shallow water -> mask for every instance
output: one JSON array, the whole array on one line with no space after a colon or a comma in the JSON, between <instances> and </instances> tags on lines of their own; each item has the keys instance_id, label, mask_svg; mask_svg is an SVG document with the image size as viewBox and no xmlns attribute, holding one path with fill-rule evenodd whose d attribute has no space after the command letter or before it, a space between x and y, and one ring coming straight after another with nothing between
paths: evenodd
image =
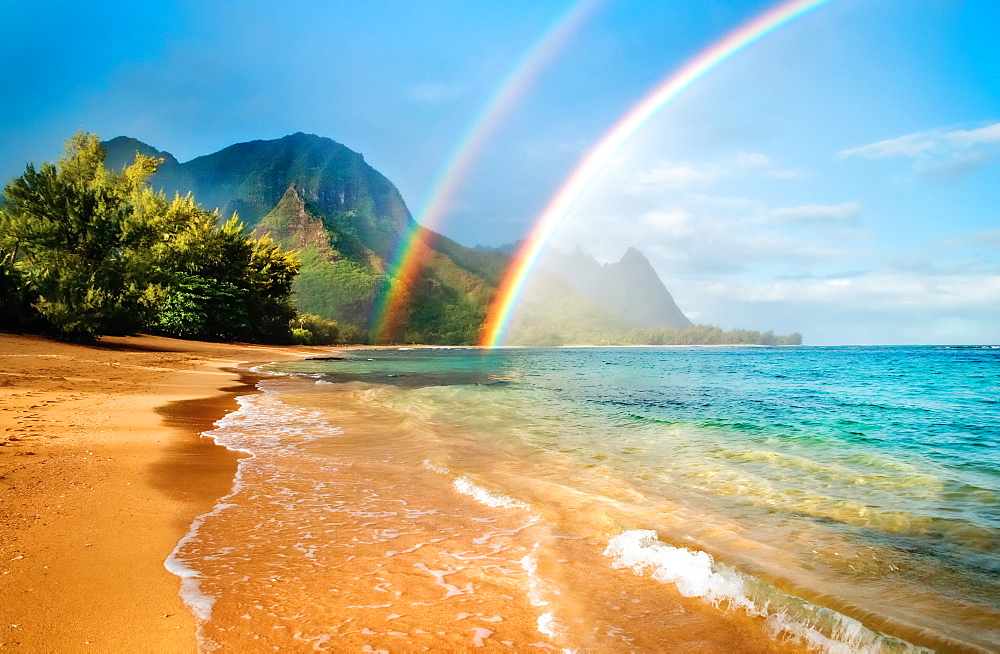
<instances>
[{"instance_id":1,"label":"shallow water","mask_svg":"<svg viewBox=\"0 0 1000 654\"><path fill-rule=\"evenodd\" d=\"M1000 651L1000 350L971 348L588 348L521 350L426 349L352 352L350 358L271 366L290 377L266 381L211 433L220 443L255 455L241 460L235 491L195 525L167 564L185 578L183 593L200 618L202 647L242 651L248 648L433 650L476 648L648 651L912 651L923 646L948 651Z\"/></svg>"}]
</instances>

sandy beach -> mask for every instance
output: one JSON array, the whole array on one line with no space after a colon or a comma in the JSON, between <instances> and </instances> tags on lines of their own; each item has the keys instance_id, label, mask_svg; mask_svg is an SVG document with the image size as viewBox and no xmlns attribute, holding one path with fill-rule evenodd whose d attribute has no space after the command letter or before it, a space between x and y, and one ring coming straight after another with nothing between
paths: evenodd
<instances>
[{"instance_id":1,"label":"sandy beach","mask_svg":"<svg viewBox=\"0 0 1000 654\"><path fill-rule=\"evenodd\" d=\"M105 338L93 346L72 345L28 336L0 336L0 648L29 652L195 652L198 647L195 618L179 597L180 579L166 570L163 563L193 522L231 490L239 456L200 434L237 407L236 396L253 392L259 378L248 370L256 364L332 352L333 348L279 347L201 343L154 337ZM540 639L533 615L520 616L503 591L476 598L478 610L506 615L503 628L528 643ZM682 598L691 615L709 613L711 624L724 627L749 651L771 650L766 640L756 649L744 639L758 628L744 617L715 617L712 610ZM432 476L432 505L441 508L441 497L449 497L464 522L482 508L473 499L451 495L449 480ZM419 626L451 627L450 604L424 616ZM408 597L423 589L433 595L441 584L407 574ZM360 479L358 488L382 484L390 491L394 471L386 471L380 482ZM219 625L226 625L230 607L223 601L217 608ZM481 637L500 628L490 623L474 633ZM354 474L360 474L365 456L358 454ZM346 428L353 424L345 413L336 423ZM472 640L444 641L459 649ZM351 498L349 504L362 506L364 498ZM371 429L347 429L363 436ZM634 577L637 584L660 585ZM358 589L352 600L365 596ZM373 425L368 417L358 424Z\"/></svg>"},{"instance_id":2,"label":"sandy beach","mask_svg":"<svg viewBox=\"0 0 1000 654\"><path fill-rule=\"evenodd\" d=\"M635 420L617 431L605 414L580 412L597 402L569 401L547 389L569 387L578 373L598 368L602 394L642 367L626 350L511 352L505 369L475 353L429 350L418 358L407 347L349 360L301 362L283 369L296 375L262 379L250 370L259 363L296 360L346 349L213 344L153 337L107 338L89 347L32 337L0 335L0 649L24 652L141 652L250 651L373 648L397 651L491 649L525 651L572 646L580 651L767 652L880 647L909 652L906 641L950 651L993 651L992 607L954 601L945 590L915 584L901 572L952 574L934 561L909 559L898 549L851 537L846 520L816 519L801 502L773 515L753 502L770 488L761 481L748 501L734 497L729 480L700 496L684 490L691 479L700 486L729 472L697 444L698 426L667 430L660 422ZM904 477L881 457L871 469L895 496L934 481L919 469ZM502 372L557 370L547 382L526 374L511 385L483 383ZM771 474L803 484L802 463L826 472L817 454ZM822 501L845 467L834 461L809 502ZM873 613L862 601L878 593L908 600ZM734 350L715 363L750 368L748 350ZM733 430L731 447L744 454L751 439ZM570 354L601 365L556 367ZM623 355L629 357L615 379L605 365ZM728 434L713 428L706 447L716 448ZM924 610L923 625L908 617Z\"/></svg>"},{"instance_id":3,"label":"sandy beach","mask_svg":"<svg viewBox=\"0 0 1000 654\"><path fill-rule=\"evenodd\" d=\"M148 336L103 339L94 346L72 345L29 336L0 335L0 611L0 647L29 652L60 651L195 652L195 621L178 596L178 580L162 564L195 516L209 509L231 486L237 455L199 435L236 406L234 396L251 391L256 378L246 371L254 364L327 352L331 349L200 343Z\"/></svg>"}]
</instances>

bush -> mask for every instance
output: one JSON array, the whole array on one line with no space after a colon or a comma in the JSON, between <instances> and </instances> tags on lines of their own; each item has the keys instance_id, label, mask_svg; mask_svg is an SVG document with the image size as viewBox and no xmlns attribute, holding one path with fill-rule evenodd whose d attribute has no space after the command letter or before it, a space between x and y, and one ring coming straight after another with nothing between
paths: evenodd
<instances>
[{"instance_id":1,"label":"bush","mask_svg":"<svg viewBox=\"0 0 1000 654\"><path fill-rule=\"evenodd\" d=\"M314 345L315 343L314 336L312 332L306 329L298 328L294 328L291 330L292 342L297 345Z\"/></svg>"},{"instance_id":2,"label":"bush","mask_svg":"<svg viewBox=\"0 0 1000 654\"><path fill-rule=\"evenodd\" d=\"M169 289L155 326L167 333L186 338L205 340L249 340L252 335L246 308L247 292L230 283L201 277L184 275Z\"/></svg>"},{"instance_id":3,"label":"bush","mask_svg":"<svg viewBox=\"0 0 1000 654\"><path fill-rule=\"evenodd\" d=\"M331 345L339 343L340 330L337 322L325 319L313 314L303 314L291 321L293 336L297 332L305 331L311 334L311 342L307 344L326 345Z\"/></svg>"}]
</instances>

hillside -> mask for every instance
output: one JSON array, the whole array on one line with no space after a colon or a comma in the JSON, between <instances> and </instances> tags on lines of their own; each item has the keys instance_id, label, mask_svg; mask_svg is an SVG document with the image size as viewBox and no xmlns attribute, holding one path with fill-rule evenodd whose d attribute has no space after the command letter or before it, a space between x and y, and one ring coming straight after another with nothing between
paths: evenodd
<instances>
[{"instance_id":1,"label":"hillside","mask_svg":"<svg viewBox=\"0 0 1000 654\"><path fill-rule=\"evenodd\" d=\"M412 219L399 192L389 180L365 162L362 155L333 140L301 132L273 140L260 140L232 145L217 152L180 164L172 155L131 138L119 137L103 143L107 152L106 165L113 170L131 162L136 152L155 155L166 159L151 181L152 185L165 191L169 195L192 192L202 206L210 209L217 208L223 216L236 212L249 226L254 226L276 206L289 187L294 184L299 195L311 202L326 224L354 234L384 259L392 252L400 237L412 224Z\"/></svg>"},{"instance_id":2,"label":"hillside","mask_svg":"<svg viewBox=\"0 0 1000 654\"><path fill-rule=\"evenodd\" d=\"M398 190L387 178L366 163L362 155L328 138L298 133L278 139L237 144L182 164L172 154L128 137L118 137L104 143L108 168L117 169L133 161L136 152L165 159L150 183L170 195L192 193L205 208L218 208L223 218L234 212L259 233L269 235L285 247L300 250L303 267L293 287L299 311L333 319L381 342L474 343L490 302L509 259L498 252L469 249L427 229L417 228L419 267L402 314L389 317L387 331L374 333L376 312L389 288L388 270L399 247L416 226Z\"/></svg>"},{"instance_id":3,"label":"hillside","mask_svg":"<svg viewBox=\"0 0 1000 654\"><path fill-rule=\"evenodd\" d=\"M277 139L240 143L183 163L167 152L123 135L103 143L108 169L118 169L132 162L137 153L164 159L150 184L168 195L192 193L198 203L227 217L234 212L258 234L270 236L284 248L297 250L303 266L292 287L298 312L338 321L341 333L359 341L386 343L469 344L478 342L480 330L515 247L466 247L415 223L396 187L356 152L328 138L298 133ZM508 343L529 345L588 343L758 342L762 336L756 332L723 332L715 327L692 326L643 254L630 247L619 262L602 265L578 249L568 254L550 250L526 289L508 334ZM409 285L388 279L394 257L403 245L416 254L418 265ZM379 312L389 292L406 297L380 323Z\"/></svg>"}]
</instances>

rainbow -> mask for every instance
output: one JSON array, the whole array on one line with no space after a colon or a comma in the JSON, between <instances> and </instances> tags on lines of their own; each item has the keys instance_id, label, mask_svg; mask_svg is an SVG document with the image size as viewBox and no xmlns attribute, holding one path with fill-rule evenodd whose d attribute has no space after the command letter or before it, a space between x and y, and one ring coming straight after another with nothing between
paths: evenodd
<instances>
[{"instance_id":1,"label":"rainbow","mask_svg":"<svg viewBox=\"0 0 1000 654\"><path fill-rule=\"evenodd\" d=\"M543 69L560 52L597 8L608 0L575 0L552 24L535 44L515 65L507 76L483 105L440 169L417 214L418 218L409 234L401 240L389 269L390 284L377 311L374 322L374 332L379 340L391 339L395 322L401 319L409 303L410 295L422 262L432 246L433 233L449 209L458 190L487 142L506 117L531 86Z\"/></svg>"},{"instance_id":2,"label":"rainbow","mask_svg":"<svg viewBox=\"0 0 1000 654\"><path fill-rule=\"evenodd\" d=\"M778 28L830 0L788 0L778 4L739 27L703 51L665 79L617 122L585 156L550 200L516 255L503 280L485 321L480 342L481 346L492 348L502 344L510 320L533 269L551 236L592 182L606 167L612 158L628 140L668 103L714 68L741 50Z\"/></svg>"}]
</instances>

